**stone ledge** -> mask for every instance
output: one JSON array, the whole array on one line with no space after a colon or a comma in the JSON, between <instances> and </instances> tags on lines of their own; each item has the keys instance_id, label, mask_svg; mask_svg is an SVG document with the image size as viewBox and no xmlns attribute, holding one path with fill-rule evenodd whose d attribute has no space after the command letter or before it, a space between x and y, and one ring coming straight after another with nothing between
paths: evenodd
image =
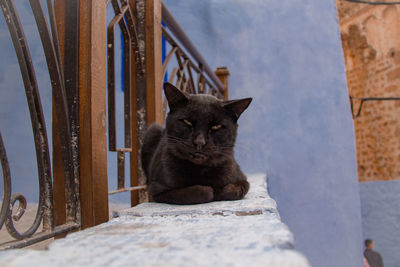
<instances>
[{"instance_id":1,"label":"stone ledge","mask_svg":"<svg viewBox=\"0 0 400 267\"><path fill-rule=\"evenodd\" d=\"M190 215L227 215L234 214L239 215L264 214L269 213L274 214L279 217L275 201L268 195L265 175L261 174L256 175L251 175L249 178L250 188L248 193L243 200L237 201L221 201L195 205L174 205L159 203L143 203L133 208L113 213L115 216L165 216Z\"/></svg>"},{"instance_id":2,"label":"stone ledge","mask_svg":"<svg viewBox=\"0 0 400 267\"><path fill-rule=\"evenodd\" d=\"M69 235L64 239L58 240L51 244L48 251L14 250L0 253L0 266L6 266L153 266L246 266L272 266L287 267L291 266L302 267L310 266L307 259L299 253L293 250L293 236L287 227L281 222L276 207L275 201L268 196L265 183L265 176L261 175L250 176L251 190L244 200L234 201L216 202L190 206L181 206L152 203L146 203L124 211L118 212L118 217L107 223Z\"/></svg>"}]
</instances>

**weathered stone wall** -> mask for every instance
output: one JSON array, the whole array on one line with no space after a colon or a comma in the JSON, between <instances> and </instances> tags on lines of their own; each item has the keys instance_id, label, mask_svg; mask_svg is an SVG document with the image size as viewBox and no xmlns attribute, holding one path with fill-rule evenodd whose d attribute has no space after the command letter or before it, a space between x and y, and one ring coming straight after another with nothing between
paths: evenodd
<instances>
[{"instance_id":1,"label":"weathered stone wall","mask_svg":"<svg viewBox=\"0 0 400 267\"><path fill-rule=\"evenodd\" d=\"M353 3L337 0L338 14L345 60L347 81L350 96L358 98L367 97L400 97L400 92L399 84L400 80L400 6L373 6ZM359 117L354 119L357 152L358 174L359 181L389 180L400 179L400 101L395 100L389 101L369 101L364 103ZM354 99L354 114L357 113L360 101Z\"/></svg>"}]
</instances>

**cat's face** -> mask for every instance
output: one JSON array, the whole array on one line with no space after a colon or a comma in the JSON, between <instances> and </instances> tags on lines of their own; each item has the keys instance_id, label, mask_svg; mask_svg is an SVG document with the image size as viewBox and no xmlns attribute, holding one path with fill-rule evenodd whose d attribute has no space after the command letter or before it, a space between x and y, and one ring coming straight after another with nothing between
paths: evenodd
<instances>
[{"instance_id":1,"label":"cat's face","mask_svg":"<svg viewBox=\"0 0 400 267\"><path fill-rule=\"evenodd\" d=\"M168 141L168 149L176 156L183 159L188 160L198 165L217 165L224 162L233 156L233 149L236 137L237 129L237 120L241 114L251 102L250 98L240 100L228 101L222 101L210 95L186 95L169 83L164 84L165 93L169 103L170 111L167 117L166 126Z\"/></svg>"}]
</instances>

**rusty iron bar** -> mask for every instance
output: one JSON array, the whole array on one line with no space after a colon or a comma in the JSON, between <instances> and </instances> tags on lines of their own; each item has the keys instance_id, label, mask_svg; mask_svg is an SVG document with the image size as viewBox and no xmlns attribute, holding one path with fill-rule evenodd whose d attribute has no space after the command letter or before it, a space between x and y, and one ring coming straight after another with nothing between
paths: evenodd
<instances>
[{"instance_id":1,"label":"rusty iron bar","mask_svg":"<svg viewBox=\"0 0 400 267\"><path fill-rule=\"evenodd\" d=\"M55 19L54 8L52 2L52 0L47 0L47 4L49 16L49 18L51 30L53 45L55 49L56 56L56 60L57 60L60 67L61 68L62 66L61 61L62 63L61 57L60 44L58 36L57 28ZM63 75L63 71L60 72L61 76ZM74 2L76 1L71 1Z\"/></svg>"},{"instance_id":2,"label":"rusty iron bar","mask_svg":"<svg viewBox=\"0 0 400 267\"><path fill-rule=\"evenodd\" d=\"M187 69L189 76L190 85L190 89L189 93L193 93L191 94L195 93L195 86L193 76L192 71L190 67L190 63L187 68Z\"/></svg>"},{"instance_id":3,"label":"rusty iron bar","mask_svg":"<svg viewBox=\"0 0 400 267\"><path fill-rule=\"evenodd\" d=\"M166 57L164 61L163 66L162 77L165 77L167 71L167 67L172 57L176 52L178 49L178 47L176 46L172 48Z\"/></svg>"},{"instance_id":4,"label":"rusty iron bar","mask_svg":"<svg viewBox=\"0 0 400 267\"><path fill-rule=\"evenodd\" d=\"M62 71L62 65L60 59L57 55L47 22L45 14L40 0L30 0L30 4L35 18L43 48L50 76L57 118L61 129L59 129L60 139L63 144L61 147L62 151L65 177L66 194L68 197L66 198L67 214L67 222L72 222L76 221L77 215L77 204L75 189L75 179L74 174L78 174L74 169L72 147L72 142L71 127L69 119L69 114L66 91ZM48 9L53 9L53 7L49 5ZM51 20L55 20L54 16L49 19ZM51 189L49 194L53 194ZM47 2L51 5L51 1ZM56 32L56 27L53 28Z\"/></svg>"},{"instance_id":5,"label":"rusty iron bar","mask_svg":"<svg viewBox=\"0 0 400 267\"><path fill-rule=\"evenodd\" d=\"M23 240L17 241L12 241L4 243L0 245L0 251L3 250L21 248L40 242L48 239L54 237L70 232L76 230L80 228L80 225L76 223L72 223L68 224L65 224L60 226L56 226L53 231L46 231L38 233L30 237Z\"/></svg>"},{"instance_id":6,"label":"rusty iron bar","mask_svg":"<svg viewBox=\"0 0 400 267\"><path fill-rule=\"evenodd\" d=\"M109 134L109 151L117 151L116 144L116 115L115 92L115 43L114 38L115 28L117 24L120 26L124 42L124 109L125 147L131 148L131 141L132 137L131 126L131 119L132 115L131 108L131 73L130 69L131 57L131 37L124 19L126 12L129 11L129 5L126 5L121 8L119 5L118 0L111 0L115 15L108 26L107 33L107 47L108 69L108 102Z\"/></svg>"},{"instance_id":7,"label":"rusty iron bar","mask_svg":"<svg viewBox=\"0 0 400 267\"><path fill-rule=\"evenodd\" d=\"M116 188L120 189L125 188L125 152L123 151L119 151L117 152L118 164L118 187Z\"/></svg>"},{"instance_id":8,"label":"rusty iron bar","mask_svg":"<svg viewBox=\"0 0 400 267\"><path fill-rule=\"evenodd\" d=\"M197 83L198 86L202 86L205 84L213 88L214 95L220 98L223 98L223 92L220 91L217 86L212 83L204 74L204 67L199 63L199 67L191 61L191 60L184 51L180 48L178 44L168 31L164 28L162 28L162 35L173 48L170 50L175 50L176 49L175 53L177 60L179 66L178 73L176 73L174 68L173 71L172 76L178 75L176 86L179 88L180 86L180 75L184 74L184 69L182 69L182 64L181 59L182 57L184 61L189 60L186 69L188 70L191 87L193 87L191 93L196 93L195 89L195 85L193 77L192 70L194 70L197 74L201 76L201 84ZM165 60L163 65L163 69L167 69L170 60ZM198 93L203 93L206 91L199 87ZM173 79L169 79L169 82L173 83ZM164 74L163 78L166 75Z\"/></svg>"},{"instance_id":9,"label":"rusty iron bar","mask_svg":"<svg viewBox=\"0 0 400 267\"><path fill-rule=\"evenodd\" d=\"M204 70L216 86L223 96L225 89L223 85L204 59L195 47L189 38L177 22L173 16L164 4L162 4L162 19L168 28L188 52L199 64L199 65L203 66Z\"/></svg>"},{"instance_id":10,"label":"rusty iron bar","mask_svg":"<svg viewBox=\"0 0 400 267\"><path fill-rule=\"evenodd\" d=\"M10 169L7 156L6 151L2 137L1 132L0 133L0 160L2 168L3 176L3 196L1 209L0 216L0 230L1 230L7 217L7 216L9 209L9 205L11 197L11 192L12 190Z\"/></svg>"},{"instance_id":11,"label":"rusty iron bar","mask_svg":"<svg viewBox=\"0 0 400 267\"><path fill-rule=\"evenodd\" d=\"M121 0L121 4L124 6L128 6L128 9L126 13L125 11L125 18L127 25L129 33L130 33L132 50L134 54L135 60L134 64L135 62L136 75L143 77L145 71L143 59L140 54L139 40L136 28L136 26L134 18L135 17L131 9L129 2L126 0Z\"/></svg>"},{"instance_id":12,"label":"rusty iron bar","mask_svg":"<svg viewBox=\"0 0 400 267\"><path fill-rule=\"evenodd\" d=\"M110 195L118 193L131 191L144 190L148 187L144 185L141 186L127 187L121 189L110 191L109 192Z\"/></svg>"},{"instance_id":13,"label":"rusty iron bar","mask_svg":"<svg viewBox=\"0 0 400 267\"><path fill-rule=\"evenodd\" d=\"M107 28L107 40L108 96L109 139L109 150L117 153L117 185L118 190L110 191L109 194L137 190L136 187L125 188L125 153L132 152L132 90L131 86L132 64L132 52L136 71L137 103L136 118L138 122L139 138L138 142L140 143L141 137L144 131L143 125L145 125L145 111L144 107L146 102L145 98L144 67L144 57L140 50L139 44L140 32L138 33L131 7L128 1L124 0L111 0L107 3L111 3L114 11L114 17L109 24ZM125 139L124 148L117 148L116 141L116 126L115 79L115 29L118 24L123 37L124 47L123 55L124 69L123 77L124 81L124 124L125 132L124 137ZM144 23L144 16L143 21L137 19L138 23Z\"/></svg>"},{"instance_id":14,"label":"rusty iron bar","mask_svg":"<svg viewBox=\"0 0 400 267\"><path fill-rule=\"evenodd\" d=\"M349 96L350 99L351 109L353 119L355 119L359 117L361 113L364 102L373 101L396 101L400 100L400 97L367 97L361 98L357 97ZM360 101L360 105L359 106L356 114L354 114L354 100L356 100Z\"/></svg>"},{"instance_id":15,"label":"rusty iron bar","mask_svg":"<svg viewBox=\"0 0 400 267\"><path fill-rule=\"evenodd\" d=\"M62 127L59 131L60 139L63 143L62 148L64 170L66 175L68 196L67 211L68 222L73 222L75 226L67 225L54 228L54 215L51 167L47 134L39 92L33 65L25 35L13 1L9 0L0 0L0 5L7 23L18 61L25 89L31 121L35 145L38 170L39 190L39 198L37 211L34 221L30 227L22 233L15 228L14 221L20 220L26 209L26 198L20 193L11 194L11 177L4 145L0 134L0 156L3 172L4 193L0 221L1 227L5 221L7 230L11 236L22 241L11 241L1 245L1 249L23 247L79 227L77 220L77 201L75 191L78 171L74 169L74 161L71 150L71 136L66 95L59 47L52 1L47 1L49 16L52 32L50 33L45 14L40 0L29 0L38 29L48 66L55 101L56 113ZM35 234L42 221L44 233ZM16 212L13 211L16 201L19 205Z\"/></svg>"},{"instance_id":16,"label":"rusty iron bar","mask_svg":"<svg viewBox=\"0 0 400 267\"><path fill-rule=\"evenodd\" d=\"M206 89L205 91L205 79L206 79L202 72L198 73L197 81L198 87L198 93L201 94L205 93Z\"/></svg>"},{"instance_id":17,"label":"rusty iron bar","mask_svg":"<svg viewBox=\"0 0 400 267\"><path fill-rule=\"evenodd\" d=\"M15 8L14 3L10 0L2 0L0 2L10 33L19 63L25 89L30 114L35 145L38 169L38 176L40 193L39 197L37 214L33 223L25 232L21 233L16 230L13 224L13 218L11 218L14 206L14 202L18 200L20 203L26 201L22 195L12 195L10 200L8 213L6 221L6 226L9 233L16 239L21 239L32 236L38 228L42 220L44 211L46 208L46 215L43 221L46 228L51 228L52 224L51 219L52 213L51 176L50 161L47 137L45 129L45 124L37 83L31 58L22 26Z\"/></svg>"}]
</instances>

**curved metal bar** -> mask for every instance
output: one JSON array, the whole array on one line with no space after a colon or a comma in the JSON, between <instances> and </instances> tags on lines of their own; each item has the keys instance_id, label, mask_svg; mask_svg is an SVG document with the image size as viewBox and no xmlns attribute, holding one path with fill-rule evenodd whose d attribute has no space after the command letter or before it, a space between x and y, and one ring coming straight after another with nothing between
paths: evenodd
<instances>
[{"instance_id":1,"label":"curved metal bar","mask_svg":"<svg viewBox=\"0 0 400 267\"><path fill-rule=\"evenodd\" d=\"M194 81L191 69L191 64L188 64L187 66L187 70L189 75L190 87L190 93L193 93L195 89Z\"/></svg>"},{"instance_id":2,"label":"curved metal bar","mask_svg":"<svg viewBox=\"0 0 400 267\"><path fill-rule=\"evenodd\" d=\"M199 94L203 94L205 90L204 85L204 74L201 72L198 73L197 82L197 89L198 89L197 93Z\"/></svg>"},{"instance_id":3,"label":"curved metal bar","mask_svg":"<svg viewBox=\"0 0 400 267\"><path fill-rule=\"evenodd\" d=\"M124 126L125 130L124 139L125 148L132 148L132 127L131 123L132 119L131 98L131 52L133 48L131 48L131 35L126 24L125 18L125 14L129 11L129 4L120 2L124 5L120 7L117 0L113 0L112 4L115 14L122 14L119 24L122 33L124 44L124 83Z\"/></svg>"},{"instance_id":4,"label":"curved metal bar","mask_svg":"<svg viewBox=\"0 0 400 267\"><path fill-rule=\"evenodd\" d=\"M182 29L173 16L164 4L162 4L162 19L166 25L177 38L179 41L198 63L203 66L206 74L210 77L213 82L222 93L226 90L218 78L201 55L197 50L191 41Z\"/></svg>"},{"instance_id":5,"label":"curved metal bar","mask_svg":"<svg viewBox=\"0 0 400 267\"><path fill-rule=\"evenodd\" d=\"M55 100L55 108L58 121L64 128L59 131L61 143L65 145L61 146L64 166L66 193L68 196L66 200L67 209L67 222L76 221L77 215L77 194L75 194L75 174L73 161L72 148L71 131L68 112L67 98L61 68L57 61L57 57L48 26L41 2L40 0L29 0L37 25L44 50L50 76L52 83L54 102ZM51 177L50 177L44 181L46 193L50 197L46 199L46 217L53 218L52 213L52 201L53 201L51 185ZM54 228L54 223L49 220L51 230ZM48 227L45 223L44 219L44 228Z\"/></svg>"},{"instance_id":6,"label":"curved metal bar","mask_svg":"<svg viewBox=\"0 0 400 267\"><path fill-rule=\"evenodd\" d=\"M13 212L10 212L10 215L14 221L19 221L20 219L23 215L24 214L27 207L27 203L26 199L23 195L19 193L16 193L12 195L11 200L11 207L12 205L12 208L16 201L19 201L19 205L15 215Z\"/></svg>"},{"instance_id":7,"label":"curved metal bar","mask_svg":"<svg viewBox=\"0 0 400 267\"><path fill-rule=\"evenodd\" d=\"M173 82L177 74L179 69L178 67L174 67L170 76L168 80L169 82L173 84Z\"/></svg>"},{"instance_id":8,"label":"curved metal bar","mask_svg":"<svg viewBox=\"0 0 400 267\"><path fill-rule=\"evenodd\" d=\"M115 15L107 27L107 41L108 85L108 108L109 130L109 151L117 151L116 142L116 114L115 91L115 47L114 37L116 24L119 24L122 34L124 42L124 108L125 148L132 148L132 143L131 120L132 116L131 105L131 63L131 37L124 19L126 12L129 11L129 5L125 5L121 9L117 0L111 0Z\"/></svg>"},{"instance_id":9,"label":"curved metal bar","mask_svg":"<svg viewBox=\"0 0 400 267\"><path fill-rule=\"evenodd\" d=\"M178 67L174 67L168 81L169 81L169 83L173 84L173 82L175 78L178 71ZM167 111L168 103L167 99L164 96L163 107L163 116L165 119Z\"/></svg>"},{"instance_id":10,"label":"curved metal bar","mask_svg":"<svg viewBox=\"0 0 400 267\"><path fill-rule=\"evenodd\" d=\"M107 87L108 87L108 112L109 144L109 151L116 151L116 124L115 91L115 52L114 45L115 47L114 37L115 27L119 21L123 17L122 13L114 17L109 24L107 28L107 61L108 69L107 73L108 77L107 76L108 83Z\"/></svg>"},{"instance_id":11,"label":"curved metal bar","mask_svg":"<svg viewBox=\"0 0 400 267\"><path fill-rule=\"evenodd\" d=\"M3 196L1 209L0 216L0 231L6 219L9 209L11 194L11 177L10 170L8 162L8 160L5 148L2 137L0 131L0 161L2 166L4 191Z\"/></svg>"},{"instance_id":12,"label":"curved metal bar","mask_svg":"<svg viewBox=\"0 0 400 267\"><path fill-rule=\"evenodd\" d=\"M24 240L8 242L0 245L0 251L3 250L9 249L22 248L47 239L66 233L70 232L74 230L79 229L80 225L76 223L68 223L70 224L65 224L60 226L56 226L53 231L41 232L36 234L29 238L24 239Z\"/></svg>"},{"instance_id":13,"label":"curved metal bar","mask_svg":"<svg viewBox=\"0 0 400 267\"><path fill-rule=\"evenodd\" d=\"M138 74L143 75L144 75L145 71L143 61L142 63L142 58L140 55L139 43L136 29L136 25L130 6L129 2L126 0L121 0L121 4L124 8L126 5L128 9L125 13L125 17L124 17L126 21L129 33L130 33L132 50L134 54L135 58L135 67Z\"/></svg>"},{"instance_id":14,"label":"curved metal bar","mask_svg":"<svg viewBox=\"0 0 400 267\"><path fill-rule=\"evenodd\" d=\"M16 193L11 196L11 199L10 208L6 221L6 227L11 236L15 238L20 240L31 236L34 234L40 225L41 221L39 220L40 221L35 220L34 224L27 230L25 232L21 233L16 229L13 223L15 221L19 221L25 212L27 206L27 202L25 197L21 194L20 193ZM14 205L17 200L19 203L16 213L17 214L13 214L14 212ZM37 208L40 209L40 207Z\"/></svg>"},{"instance_id":15,"label":"curved metal bar","mask_svg":"<svg viewBox=\"0 0 400 267\"><path fill-rule=\"evenodd\" d=\"M51 177L51 169L47 137L45 129L45 123L40 98L34 70L26 40L22 27L13 2L9 0L1 0L0 3L9 28L10 33L18 59L21 72L24 83L27 100L30 113L35 145L38 170L38 175L40 192L37 213L34 221L32 225L27 231L22 234L18 233L14 234L10 232L13 222L11 216L12 206L10 208L6 224L8 230L13 237L20 239L31 236L37 229L41 222L44 210L47 209L50 214L52 212Z\"/></svg>"},{"instance_id":16,"label":"curved metal bar","mask_svg":"<svg viewBox=\"0 0 400 267\"><path fill-rule=\"evenodd\" d=\"M180 66L178 72L178 80L176 84L177 87L183 90L185 89L182 86L182 82L186 82L183 80L185 79L185 75L184 71L186 66L188 65L189 61L189 59L185 59L185 60L181 65L178 59L178 61Z\"/></svg>"},{"instance_id":17,"label":"curved metal bar","mask_svg":"<svg viewBox=\"0 0 400 267\"><path fill-rule=\"evenodd\" d=\"M208 85L216 90L216 94L212 94L220 98L224 98L224 96L218 88L216 88L213 84L204 73L204 72L201 68L194 64L181 48L179 47L177 43L174 39L168 32L165 28L162 28L162 34L163 36L168 42L172 47L177 47L176 55L178 63L180 67L182 66L181 59L181 57L185 59L189 59L188 66L187 68L191 70L192 69L198 74L202 73L202 77L203 83L207 83ZM189 71L190 81L191 82L193 87L191 91L191 93L196 93L196 88L193 77L191 71ZM201 88L197 88L198 93L199 92L203 92L205 91ZM197 85L203 86L198 82L197 81ZM178 74L178 79L180 79L180 75L179 77L180 71Z\"/></svg>"},{"instance_id":18,"label":"curved metal bar","mask_svg":"<svg viewBox=\"0 0 400 267\"><path fill-rule=\"evenodd\" d=\"M162 77L162 81L164 81L164 78L167 72L167 69L169 62L171 59L173 55L174 54L175 54L178 49L178 46L177 48L176 46L172 48L165 59L163 64L162 67L163 67L162 74L163 72Z\"/></svg>"},{"instance_id":19,"label":"curved metal bar","mask_svg":"<svg viewBox=\"0 0 400 267\"><path fill-rule=\"evenodd\" d=\"M58 34L56 26L56 22L55 17L54 10L52 2L52 0L47 0L47 7L49 15L49 19L51 27L52 38L54 47L55 49L56 57L59 67L61 71L61 75L63 75L62 67L61 54L59 44Z\"/></svg>"}]
</instances>

